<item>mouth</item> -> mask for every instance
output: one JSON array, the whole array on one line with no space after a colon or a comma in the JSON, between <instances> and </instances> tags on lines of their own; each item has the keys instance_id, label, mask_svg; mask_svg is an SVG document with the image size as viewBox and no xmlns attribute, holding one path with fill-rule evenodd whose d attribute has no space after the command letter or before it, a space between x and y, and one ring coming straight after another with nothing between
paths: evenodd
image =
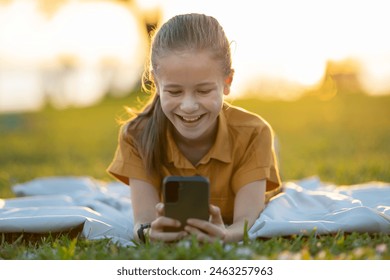
<instances>
[{"instance_id":1,"label":"mouth","mask_svg":"<svg viewBox=\"0 0 390 280\"><path fill-rule=\"evenodd\" d=\"M205 114L201 115L193 116L187 116L177 115L181 120L187 123L192 123L196 122L202 118Z\"/></svg>"}]
</instances>

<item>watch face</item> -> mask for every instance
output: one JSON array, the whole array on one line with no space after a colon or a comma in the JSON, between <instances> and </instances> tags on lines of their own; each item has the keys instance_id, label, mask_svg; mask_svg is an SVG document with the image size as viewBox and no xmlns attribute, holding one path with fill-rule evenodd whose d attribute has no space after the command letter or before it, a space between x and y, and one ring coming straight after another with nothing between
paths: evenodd
<instances>
[{"instance_id":1,"label":"watch face","mask_svg":"<svg viewBox=\"0 0 390 280\"><path fill-rule=\"evenodd\" d=\"M146 229L151 227L151 224L149 223L145 224L141 224L141 226L140 226L142 229Z\"/></svg>"}]
</instances>

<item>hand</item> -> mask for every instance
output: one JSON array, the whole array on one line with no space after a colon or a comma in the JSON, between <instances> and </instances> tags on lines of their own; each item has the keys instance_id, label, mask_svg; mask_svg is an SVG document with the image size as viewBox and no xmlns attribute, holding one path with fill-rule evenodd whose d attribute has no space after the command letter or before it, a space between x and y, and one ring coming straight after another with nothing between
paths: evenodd
<instances>
[{"instance_id":1,"label":"hand","mask_svg":"<svg viewBox=\"0 0 390 280\"><path fill-rule=\"evenodd\" d=\"M188 219L185 229L189 234L195 235L198 241L203 242L213 242L216 240L224 240L227 234L227 230L225 227L220 211L219 207L210 204L209 209L210 217L210 221L206 221L198 219Z\"/></svg>"},{"instance_id":2,"label":"hand","mask_svg":"<svg viewBox=\"0 0 390 280\"><path fill-rule=\"evenodd\" d=\"M165 232L162 230L166 227L175 227L179 228L181 223L177 220L170 218L164 216L164 204L159 202L156 206L157 217L151 224L151 228L149 232L149 237L151 241L159 241L170 242L177 241L183 238L189 234L185 231L173 232Z\"/></svg>"}]
</instances>

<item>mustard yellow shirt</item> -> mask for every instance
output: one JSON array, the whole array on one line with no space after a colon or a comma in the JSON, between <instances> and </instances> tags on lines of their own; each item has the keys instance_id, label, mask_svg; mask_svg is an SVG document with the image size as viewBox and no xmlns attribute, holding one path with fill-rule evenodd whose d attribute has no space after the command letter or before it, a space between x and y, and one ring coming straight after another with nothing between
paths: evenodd
<instances>
[{"instance_id":1,"label":"mustard yellow shirt","mask_svg":"<svg viewBox=\"0 0 390 280\"><path fill-rule=\"evenodd\" d=\"M186 176L201 175L209 178L210 184L210 203L219 206L225 223L232 223L235 197L240 188L253 181L265 179L268 193L273 195L279 192L281 184L273 144L273 133L270 125L259 116L234 106L225 104L218 118L218 130L215 143L209 151L196 166L186 159L176 145L170 131L167 131L167 154L168 164L161 166L163 177L171 175ZM117 179L127 184L129 183L129 178L143 180L152 184L157 190L161 198L162 182L163 178L151 177L146 172L135 141L127 140L120 133L118 147L114 158L107 171Z\"/></svg>"}]
</instances>

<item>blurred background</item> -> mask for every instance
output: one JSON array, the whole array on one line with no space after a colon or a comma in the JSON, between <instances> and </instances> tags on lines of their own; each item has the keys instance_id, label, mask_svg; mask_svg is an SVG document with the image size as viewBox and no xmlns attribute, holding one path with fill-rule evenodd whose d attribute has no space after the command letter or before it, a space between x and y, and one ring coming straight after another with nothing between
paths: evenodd
<instances>
[{"instance_id":1,"label":"blurred background","mask_svg":"<svg viewBox=\"0 0 390 280\"><path fill-rule=\"evenodd\" d=\"M296 99L309 90L315 90L325 82L339 83L353 91L362 90L368 94L377 95L390 93L390 40L387 35L390 19L387 14L387 1L375 0L325 0L312 1L304 0L285 1L249 0L236 1L148 0L0 0L0 112L39 110L48 102L59 108L71 106L87 106L98 103L106 95L125 96L138 87L148 48L148 31L176 14L190 12L206 13L217 18L223 26L232 45L234 66L236 73L233 91L234 96L251 95L282 99ZM330 98L336 92L327 92L323 98Z\"/></svg>"},{"instance_id":2,"label":"blurred background","mask_svg":"<svg viewBox=\"0 0 390 280\"><path fill-rule=\"evenodd\" d=\"M235 74L230 101L265 117L275 129L279 140L281 169L284 181L314 175L338 183L352 183L370 180L390 180L390 47L388 5L386 0L231 0L103 0L0 0L0 197L12 195L9 187L16 183L42 176L65 175L86 175L110 180L105 171L114 154L119 126L117 120L127 117L124 106L140 107L148 97L140 91L140 80L148 51L149 32L176 14L192 12L205 13L218 19L231 42Z\"/></svg>"}]
</instances>

